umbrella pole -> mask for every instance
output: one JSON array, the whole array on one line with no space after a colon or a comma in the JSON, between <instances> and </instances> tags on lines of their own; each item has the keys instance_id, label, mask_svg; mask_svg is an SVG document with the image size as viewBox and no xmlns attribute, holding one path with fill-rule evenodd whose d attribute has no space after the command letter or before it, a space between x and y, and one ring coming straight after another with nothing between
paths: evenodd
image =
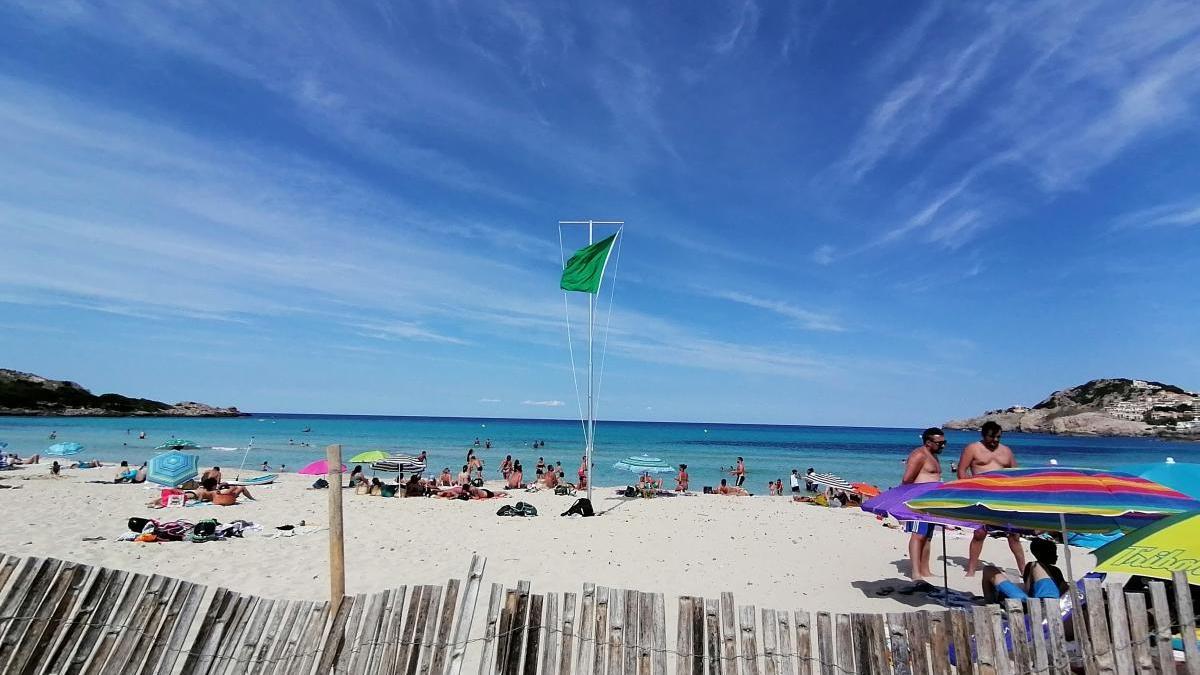
<instances>
[{"instance_id":1,"label":"umbrella pole","mask_svg":"<svg viewBox=\"0 0 1200 675\"><path fill-rule=\"evenodd\" d=\"M252 448L254 440L254 437L252 436L249 442L246 450L244 454L243 459L239 468L236 480L242 480L240 475L248 458L248 454Z\"/></svg>"},{"instance_id":2,"label":"umbrella pole","mask_svg":"<svg viewBox=\"0 0 1200 675\"><path fill-rule=\"evenodd\" d=\"M1083 614L1072 566L1070 549L1064 513L1060 513L1059 518L1064 550L1064 562L1069 587L1068 592L1071 601L1072 625L1076 642L1080 645L1084 660L1090 658L1090 642L1088 638L1086 620Z\"/></svg>"},{"instance_id":3,"label":"umbrella pole","mask_svg":"<svg viewBox=\"0 0 1200 675\"><path fill-rule=\"evenodd\" d=\"M942 534L943 556L943 605L948 608L949 606L948 583L948 557L946 537L946 526L942 524L941 528Z\"/></svg>"}]
</instances>

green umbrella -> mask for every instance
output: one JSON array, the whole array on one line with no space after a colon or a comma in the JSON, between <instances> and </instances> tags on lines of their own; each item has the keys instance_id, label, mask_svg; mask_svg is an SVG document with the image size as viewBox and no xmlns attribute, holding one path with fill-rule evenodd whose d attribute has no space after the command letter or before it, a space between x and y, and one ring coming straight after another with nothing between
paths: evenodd
<instances>
[{"instance_id":1,"label":"green umbrella","mask_svg":"<svg viewBox=\"0 0 1200 675\"><path fill-rule=\"evenodd\" d=\"M369 450L356 455L348 460L351 463L370 463L385 459L389 456L387 452L380 450Z\"/></svg>"}]
</instances>

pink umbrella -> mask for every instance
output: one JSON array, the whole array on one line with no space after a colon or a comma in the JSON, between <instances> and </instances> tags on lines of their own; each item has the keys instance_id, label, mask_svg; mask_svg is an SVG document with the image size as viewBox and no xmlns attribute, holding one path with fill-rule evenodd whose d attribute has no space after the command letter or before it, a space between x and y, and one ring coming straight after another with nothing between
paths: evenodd
<instances>
[{"instance_id":1,"label":"pink umbrella","mask_svg":"<svg viewBox=\"0 0 1200 675\"><path fill-rule=\"evenodd\" d=\"M298 471L299 474L310 475L326 475L329 473L327 460L323 459L312 462ZM347 469L345 465L341 465L341 473L347 473Z\"/></svg>"}]
</instances>

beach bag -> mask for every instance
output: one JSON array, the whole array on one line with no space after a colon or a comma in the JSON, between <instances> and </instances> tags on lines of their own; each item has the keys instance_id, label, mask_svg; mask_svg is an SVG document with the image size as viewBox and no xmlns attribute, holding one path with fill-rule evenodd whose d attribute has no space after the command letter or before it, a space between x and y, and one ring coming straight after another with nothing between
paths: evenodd
<instances>
[{"instance_id":1,"label":"beach bag","mask_svg":"<svg viewBox=\"0 0 1200 675\"><path fill-rule=\"evenodd\" d=\"M219 522L214 519L207 519L199 522L192 528L191 538L193 542L203 542L216 538L216 533Z\"/></svg>"},{"instance_id":2,"label":"beach bag","mask_svg":"<svg viewBox=\"0 0 1200 675\"><path fill-rule=\"evenodd\" d=\"M590 517L594 515L594 511L590 500L586 498L579 498L574 503L567 511L561 514L562 516L581 515L585 517Z\"/></svg>"},{"instance_id":3,"label":"beach bag","mask_svg":"<svg viewBox=\"0 0 1200 675\"><path fill-rule=\"evenodd\" d=\"M471 481L471 485L475 487L483 487L484 483L484 480L480 478L476 478Z\"/></svg>"},{"instance_id":4,"label":"beach bag","mask_svg":"<svg viewBox=\"0 0 1200 675\"><path fill-rule=\"evenodd\" d=\"M626 497L634 497L638 496L638 491L635 487L631 486L627 486L622 494Z\"/></svg>"},{"instance_id":5,"label":"beach bag","mask_svg":"<svg viewBox=\"0 0 1200 675\"><path fill-rule=\"evenodd\" d=\"M524 502L517 502L514 506L515 515L526 517L533 517L538 515L537 509L531 504Z\"/></svg>"},{"instance_id":6,"label":"beach bag","mask_svg":"<svg viewBox=\"0 0 1200 675\"><path fill-rule=\"evenodd\" d=\"M514 507L506 504L499 509L496 514L498 516L512 516L516 515Z\"/></svg>"},{"instance_id":7,"label":"beach bag","mask_svg":"<svg viewBox=\"0 0 1200 675\"><path fill-rule=\"evenodd\" d=\"M189 521L183 520L176 520L163 523L151 521L154 527L153 534L161 541L182 541L191 531L193 526Z\"/></svg>"},{"instance_id":8,"label":"beach bag","mask_svg":"<svg viewBox=\"0 0 1200 675\"><path fill-rule=\"evenodd\" d=\"M572 494L571 488L565 485L560 485L555 487L555 494L559 496L566 496Z\"/></svg>"},{"instance_id":9,"label":"beach bag","mask_svg":"<svg viewBox=\"0 0 1200 675\"><path fill-rule=\"evenodd\" d=\"M313 483L312 487L315 489L325 489L329 487L328 481L324 478L319 478Z\"/></svg>"},{"instance_id":10,"label":"beach bag","mask_svg":"<svg viewBox=\"0 0 1200 675\"><path fill-rule=\"evenodd\" d=\"M127 525L131 532L142 533L152 521L144 518L136 517L132 517L128 519Z\"/></svg>"}]
</instances>

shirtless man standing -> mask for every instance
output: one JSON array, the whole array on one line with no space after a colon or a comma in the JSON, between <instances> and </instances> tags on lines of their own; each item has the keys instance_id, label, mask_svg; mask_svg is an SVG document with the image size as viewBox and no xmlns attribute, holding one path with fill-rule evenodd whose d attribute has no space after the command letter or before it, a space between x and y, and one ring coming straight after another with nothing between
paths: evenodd
<instances>
[{"instance_id":1,"label":"shirtless man standing","mask_svg":"<svg viewBox=\"0 0 1200 675\"><path fill-rule=\"evenodd\" d=\"M961 479L983 474L999 469L1017 468L1017 462L1011 449L999 442L1003 431L998 423L990 420L981 425L981 441L973 442L965 447L958 463L957 477ZM973 577L979 565L979 560L987 531L985 527L981 527L975 531L969 547L969 557L966 573L966 577ZM1010 548L1016 561L1018 570L1023 570L1026 564L1024 551L1018 535L1010 532L1007 536Z\"/></svg>"},{"instance_id":2,"label":"shirtless man standing","mask_svg":"<svg viewBox=\"0 0 1200 675\"><path fill-rule=\"evenodd\" d=\"M943 431L936 427L930 427L922 433L922 444L911 451L906 461L904 474L900 483L905 484L938 482L942 481L939 455L945 449L946 442ZM907 521L904 529L911 534L908 548L911 565L911 576L918 585L923 582L927 584L926 578L931 577L930 562L931 549L930 542L934 527L933 523L913 521Z\"/></svg>"}]
</instances>

